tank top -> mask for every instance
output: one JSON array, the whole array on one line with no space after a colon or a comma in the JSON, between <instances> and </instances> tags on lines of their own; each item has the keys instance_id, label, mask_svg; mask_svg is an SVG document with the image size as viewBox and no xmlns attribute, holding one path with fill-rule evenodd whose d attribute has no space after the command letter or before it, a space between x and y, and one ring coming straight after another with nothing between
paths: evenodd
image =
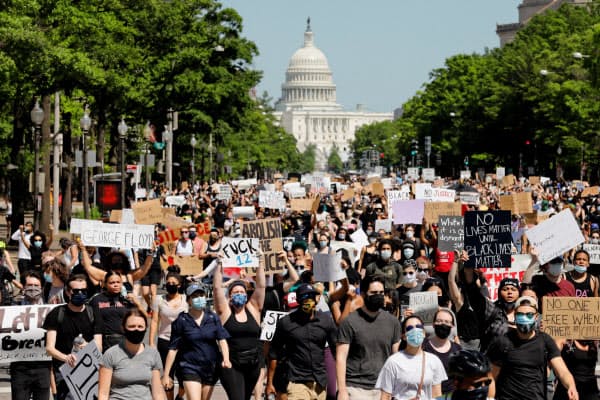
<instances>
[{"instance_id":1,"label":"tank top","mask_svg":"<svg viewBox=\"0 0 600 400\"><path fill-rule=\"evenodd\" d=\"M211 246L208 242L207 244L207 248L206 252L209 256L204 260L204 266L206 267L210 265L217 257L216 256L221 249L221 243L220 241L218 246Z\"/></svg>"},{"instance_id":2,"label":"tank top","mask_svg":"<svg viewBox=\"0 0 600 400\"><path fill-rule=\"evenodd\" d=\"M171 323L178 317L181 312L188 312L188 306L185 295L181 294L180 297L180 302L178 306L172 307L168 302L166 296L157 296L157 304L155 308L159 313L159 318L158 337L165 340L170 340L171 332Z\"/></svg>"},{"instance_id":3,"label":"tank top","mask_svg":"<svg viewBox=\"0 0 600 400\"><path fill-rule=\"evenodd\" d=\"M233 311L224 325L224 327L231 336L227 340L230 352L234 358L236 353L258 348L260 335L260 327L250 312L246 309L244 309L247 316L247 321L242 323L237 320Z\"/></svg>"},{"instance_id":4,"label":"tank top","mask_svg":"<svg viewBox=\"0 0 600 400\"><path fill-rule=\"evenodd\" d=\"M567 280L573 284L575 288L575 297L593 297L593 291L591 285L591 276L588 272L584 281L582 282L576 282L570 273L566 274Z\"/></svg>"},{"instance_id":5,"label":"tank top","mask_svg":"<svg viewBox=\"0 0 600 400\"><path fill-rule=\"evenodd\" d=\"M179 256L189 256L193 255L193 244L191 240L187 240L185 241L179 240L177 243L176 250L176 254Z\"/></svg>"}]
</instances>

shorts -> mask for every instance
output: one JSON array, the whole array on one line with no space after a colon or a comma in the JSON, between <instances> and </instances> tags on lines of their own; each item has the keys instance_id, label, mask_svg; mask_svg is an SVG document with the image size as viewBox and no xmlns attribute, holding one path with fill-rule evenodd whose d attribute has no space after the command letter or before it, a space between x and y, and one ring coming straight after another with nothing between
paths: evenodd
<instances>
[{"instance_id":1,"label":"shorts","mask_svg":"<svg viewBox=\"0 0 600 400\"><path fill-rule=\"evenodd\" d=\"M142 287L143 286L150 286L151 284L158 285L160 284L162 277L162 270L160 270L150 269L150 270L141 280Z\"/></svg>"},{"instance_id":2,"label":"shorts","mask_svg":"<svg viewBox=\"0 0 600 400\"><path fill-rule=\"evenodd\" d=\"M218 376L216 374L212 376L204 377L199 376L201 375L195 374L188 374L184 373L182 376L182 382L188 381L197 382L201 383L203 385L214 386L218 380Z\"/></svg>"}]
</instances>

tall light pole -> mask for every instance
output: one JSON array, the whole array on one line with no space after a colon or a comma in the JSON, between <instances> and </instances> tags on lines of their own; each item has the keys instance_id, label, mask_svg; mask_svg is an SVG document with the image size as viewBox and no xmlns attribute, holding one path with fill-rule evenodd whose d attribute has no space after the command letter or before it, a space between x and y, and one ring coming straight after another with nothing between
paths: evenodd
<instances>
[{"instance_id":1,"label":"tall light pole","mask_svg":"<svg viewBox=\"0 0 600 400\"><path fill-rule=\"evenodd\" d=\"M125 158L125 141L129 127L128 127L125 122L123 118L117 126L120 142L120 161L121 183L121 209L124 209L126 206L126 181Z\"/></svg>"},{"instance_id":2,"label":"tall light pole","mask_svg":"<svg viewBox=\"0 0 600 400\"><path fill-rule=\"evenodd\" d=\"M173 151L173 145L174 137L173 133L177 128L177 112L170 108L167 111L167 117L168 121L167 130L165 137L166 145L166 185L169 191L171 191L173 186L172 176L173 156L172 149Z\"/></svg>"},{"instance_id":3,"label":"tall light pole","mask_svg":"<svg viewBox=\"0 0 600 400\"><path fill-rule=\"evenodd\" d=\"M88 173L87 152L87 148L86 137L91 127L92 120L89 115L89 111L86 103L84 110L84 114L80 121L80 127L82 130L82 168L83 198L84 218L87 219L89 218L89 190Z\"/></svg>"},{"instance_id":4,"label":"tall light pole","mask_svg":"<svg viewBox=\"0 0 600 400\"><path fill-rule=\"evenodd\" d=\"M194 134L193 134L190 140L190 144L192 148L191 173L192 171L192 188L194 187L195 183L195 148L197 144L197 141Z\"/></svg>"},{"instance_id":5,"label":"tall light pole","mask_svg":"<svg viewBox=\"0 0 600 400\"><path fill-rule=\"evenodd\" d=\"M53 208L52 215L53 217L52 222L55 227L59 228L59 203L60 181L60 169L61 159L62 135L60 132L60 96L58 92L55 93L54 114L54 123L53 146Z\"/></svg>"},{"instance_id":6,"label":"tall light pole","mask_svg":"<svg viewBox=\"0 0 600 400\"><path fill-rule=\"evenodd\" d=\"M34 160L33 185L33 195L34 217L34 228L35 230L39 229L38 195L39 154L40 148L40 135L41 127L44 117L44 110L40 107L38 99L30 113L31 120L34 125Z\"/></svg>"}]
</instances>

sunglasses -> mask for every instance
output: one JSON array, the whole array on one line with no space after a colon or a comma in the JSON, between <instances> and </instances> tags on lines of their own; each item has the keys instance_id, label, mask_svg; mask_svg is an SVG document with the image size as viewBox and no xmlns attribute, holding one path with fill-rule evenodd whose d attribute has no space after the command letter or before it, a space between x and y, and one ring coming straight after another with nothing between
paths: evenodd
<instances>
[{"instance_id":1,"label":"sunglasses","mask_svg":"<svg viewBox=\"0 0 600 400\"><path fill-rule=\"evenodd\" d=\"M525 316L530 319L534 317L535 317L536 313L530 312L525 313L521 312L517 312L516 315L517 316Z\"/></svg>"},{"instance_id":2,"label":"sunglasses","mask_svg":"<svg viewBox=\"0 0 600 400\"><path fill-rule=\"evenodd\" d=\"M401 274L405 276L408 275L414 275L414 272L404 272Z\"/></svg>"},{"instance_id":3,"label":"sunglasses","mask_svg":"<svg viewBox=\"0 0 600 400\"><path fill-rule=\"evenodd\" d=\"M70 289L73 294L84 293L88 292L87 291L87 289L74 289L72 288Z\"/></svg>"},{"instance_id":4,"label":"sunglasses","mask_svg":"<svg viewBox=\"0 0 600 400\"><path fill-rule=\"evenodd\" d=\"M408 332L415 328L420 329L424 329L424 325L422 324L418 324L413 326L412 325L410 326L406 326L406 332Z\"/></svg>"},{"instance_id":5,"label":"sunglasses","mask_svg":"<svg viewBox=\"0 0 600 400\"><path fill-rule=\"evenodd\" d=\"M429 268L418 268L416 269L420 272L428 272L429 270Z\"/></svg>"},{"instance_id":6,"label":"sunglasses","mask_svg":"<svg viewBox=\"0 0 600 400\"><path fill-rule=\"evenodd\" d=\"M187 233L190 231L183 231L182 229L181 233Z\"/></svg>"},{"instance_id":7,"label":"sunglasses","mask_svg":"<svg viewBox=\"0 0 600 400\"><path fill-rule=\"evenodd\" d=\"M490 385L492 381L492 379L486 379L479 381L471 383L475 390L476 389Z\"/></svg>"}]
</instances>

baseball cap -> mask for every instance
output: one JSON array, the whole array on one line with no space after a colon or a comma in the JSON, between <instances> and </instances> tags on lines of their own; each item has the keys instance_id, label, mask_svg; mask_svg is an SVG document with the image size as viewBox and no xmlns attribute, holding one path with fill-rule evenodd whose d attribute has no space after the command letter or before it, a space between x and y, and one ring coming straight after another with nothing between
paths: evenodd
<instances>
[{"instance_id":1,"label":"baseball cap","mask_svg":"<svg viewBox=\"0 0 600 400\"><path fill-rule=\"evenodd\" d=\"M518 289L519 289L519 280L515 278L512 278L508 277L503 279L502 279L499 285L498 290L501 290L503 287L508 286L512 286Z\"/></svg>"},{"instance_id":2,"label":"baseball cap","mask_svg":"<svg viewBox=\"0 0 600 400\"><path fill-rule=\"evenodd\" d=\"M319 294L319 292L310 284L303 283L296 290L296 294L297 300L301 301L302 300L311 296Z\"/></svg>"},{"instance_id":3,"label":"baseball cap","mask_svg":"<svg viewBox=\"0 0 600 400\"><path fill-rule=\"evenodd\" d=\"M530 296L520 296L515 303L515 309L519 307L522 303L530 303L527 305L529 305L537 310L538 310L538 304L537 300Z\"/></svg>"},{"instance_id":4,"label":"baseball cap","mask_svg":"<svg viewBox=\"0 0 600 400\"><path fill-rule=\"evenodd\" d=\"M206 286L202 283L196 283L189 285L186 290L186 295L189 296L198 291L202 291L205 295L207 291L206 289Z\"/></svg>"}]
</instances>

